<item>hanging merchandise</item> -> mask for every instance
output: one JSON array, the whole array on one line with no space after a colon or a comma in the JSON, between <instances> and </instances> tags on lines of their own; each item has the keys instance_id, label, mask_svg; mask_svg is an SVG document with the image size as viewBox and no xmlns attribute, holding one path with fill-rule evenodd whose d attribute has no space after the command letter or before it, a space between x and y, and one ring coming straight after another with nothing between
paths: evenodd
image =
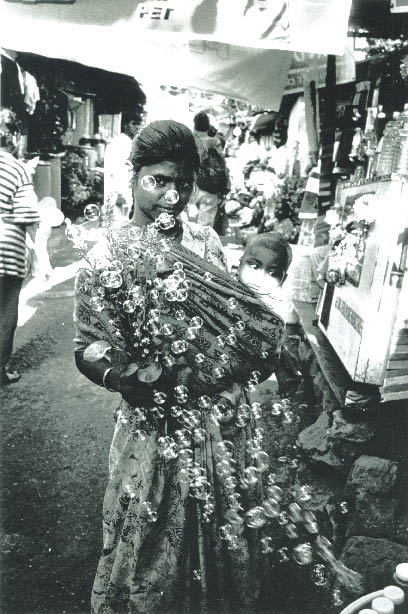
<instances>
[{"instance_id":1,"label":"hanging merchandise","mask_svg":"<svg viewBox=\"0 0 408 614\"><path fill-rule=\"evenodd\" d=\"M286 146L288 154L288 173L292 174L295 164L298 163L300 175L304 177L310 164L308 136L306 129L306 119L305 100L301 95L295 103L290 113L288 121L287 140Z\"/></svg>"},{"instance_id":2,"label":"hanging merchandise","mask_svg":"<svg viewBox=\"0 0 408 614\"><path fill-rule=\"evenodd\" d=\"M361 114L364 113L367 106L367 101L370 89L370 81L361 81L356 84L355 95L352 104L358 114L359 117L361 117Z\"/></svg>"},{"instance_id":3,"label":"hanging merchandise","mask_svg":"<svg viewBox=\"0 0 408 614\"><path fill-rule=\"evenodd\" d=\"M307 179L301 207L299 214L300 219L317 219L318 196L319 192L320 168L320 160L319 158L317 165L313 167Z\"/></svg>"},{"instance_id":4,"label":"hanging merchandise","mask_svg":"<svg viewBox=\"0 0 408 614\"><path fill-rule=\"evenodd\" d=\"M353 108L349 101L349 97L345 96L342 101L337 104L336 119L335 138L333 152L333 173L339 175L351 175L353 170L353 164L354 158L357 154L359 141L355 133L355 124L353 114Z\"/></svg>"},{"instance_id":5,"label":"hanging merchandise","mask_svg":"<svg viewBox=\"0 0 408 614\"><path fill-rule=\"evenodd\" d=\"M28 118L27 124L28 128L28 151L42 153L40 154L57 153L63 150L62 140L67 128L67 100L65 96L53 88L51 83L44 83L41 83L41 98L37 103L34 112Z\"/></svg>"},{"instance_id":6,"label":"hanging merchandise","mask_svg":"<svg viewBox=\"0 0 408 614\"><path fill-rule=\"evenodd\" d=\"M2 84L1 93L1 106L12 109L19 117L23 117L26 111L23 95L24 94L22 72L20 67L10 54L1 49L1 80Z\"/></svg>"},{"instance_id":7,"label":"hanging merchandise","mask_svg":"<svg viewBox=\"0 0 408 614\"><path fill-rule=\"evenodd\" d=\"M67 130L76 130L77 118L77 112L84 102L82 98L78 96L75 96L70 93L63 90L60 90L62 94L64 94L67 98Z\"/></svg>"},{"instance_id":8,"label":"hanging merchandise","mask_svg":"<svg viewBox=\"0 0 408 614\"><path fill-rule=\"evenodd\" d=\"M405 104L404 113L394 112L392 120L388 121L385 127L383 135L379 145L380 149L376 162L372 167L372 175L377 178L382 177L390 177L394 172L405 177L407 173L408 143L408 105Z\"/></svg>"},{"instance_id":9,"label":"hanging merchandise","mask_svg":"<svg viewBox=\"0 0 408 614\"><path fill-rule=\"evenodd\" d=\"M40 92L35 77L27 71L23 71L24 93L24 101L27 107L27 112L31 115L34 113L37 103L40 99Z\"/></svg>"}]
</instances>

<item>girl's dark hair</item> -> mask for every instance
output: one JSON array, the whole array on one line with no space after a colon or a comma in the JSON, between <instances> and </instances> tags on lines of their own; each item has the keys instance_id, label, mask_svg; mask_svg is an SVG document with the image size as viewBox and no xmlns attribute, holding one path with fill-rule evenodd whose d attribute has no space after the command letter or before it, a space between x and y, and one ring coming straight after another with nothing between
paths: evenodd
<instances>
[{"instance_id":1,"label":"girl's dark hair","mask_svg":"<svg viewBox=\"0 0 408 614\"><path fill-rule=\"evenodd\" d=\"M130 160L136 175L142 167L160 163L166 161L178 162L179 161L187 161L191 166L192 170L197 171L200 165L200 161L195 141L192 133L188 127L178 122L171 120L159 120L151 123L144 128L134 140Z\"/></svg>"},{"instance_id":2,"label":"girl's dark hair","mask_svg":"<svg viewBox=\"0 0 408 614\"><path fill-rule=\"evenodd\" d=\"M277 257L277 266L279 274L284 274L288 270L292 260L292 250L289 243L283 236L278 233L274 233L264 233L251 237L246 245L245 252L249 251L254 247L264 247L274 252Z\"/></svg>"}]
</instances>

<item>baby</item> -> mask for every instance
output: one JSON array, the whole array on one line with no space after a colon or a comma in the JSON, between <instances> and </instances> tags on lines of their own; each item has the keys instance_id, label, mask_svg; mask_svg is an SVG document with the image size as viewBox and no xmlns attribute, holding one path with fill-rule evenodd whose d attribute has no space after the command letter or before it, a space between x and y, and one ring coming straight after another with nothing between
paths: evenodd
<instances>
[{"instance_id":1,"label":"baby","mask_svg":"<svg viewBox=\"0 0 408 614\"><path fill-rule=\"evenodd\" d=\"M290 298L282 287L287 277L287 273L292 260L292 250L288 242L280 235L276 233L262 233L250 238L240 261L238 269L238 280L257 293L266 306L282 318L286 325L290 319ZM291 335L285 330L280 360L276 373L280 393L287 393L298 386L301 375L297 352L290 349Z\"/></svg>"},{"instance_id":2,"label":"baby","mask_svg":"<svg viewBox=\"0 0 408 614\"><path fill-rule=\"evenodd\" d=\"M287 277L287 273L292 259L292 250L288 242L281 236L275 233L262 233L250 238L240 261L238 269L238 279L244 284L258 294L264 303L273 311L282 317L286 322L287 302L282 286Z\"/></svg>"},{"instance_id":3,"label":"baby","mask_svg":"<svg viewBox=\"0 0 408 614\"><path fill-rule=\"evenodd\" d=\"M287 272L292 260L292 249L286 240L280 235L276 233L265 233L256 235L249 239L239 264L237 274L239 281L252 290L258 295L268 308L278 315L286 322L286 316L288 308L288 301L282 286L287 277ZM286 332L285 334L279 365L276 371L280 394L288 391L288 383L294 380L298 382L300 374L296 357L291 355L287 350L285 342ZM236 389L232 386L218 395L221 400L229 402L233 406L236 401Z\"/></svg>"}]
</instances>

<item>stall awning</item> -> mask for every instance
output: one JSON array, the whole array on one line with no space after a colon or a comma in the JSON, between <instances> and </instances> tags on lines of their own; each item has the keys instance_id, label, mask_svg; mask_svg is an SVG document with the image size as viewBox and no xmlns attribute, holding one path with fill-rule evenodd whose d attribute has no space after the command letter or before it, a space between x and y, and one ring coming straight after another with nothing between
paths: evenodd
<instances>
[{"instance_id":1,"label":"stall awning","mask_svg":"<svg viewBox=\"0 0 408 614\"><path fill-rule=\"evenodd\" d=\"M120 44L121 54L115 54L107 43L102 32L98 29L90 45L89 38L83 38L77 30L76 43L68 48L63 40L68 34L61 38L56 36L50 45L50 37L38 36L35 41L21 40L17 47L9 47L16 51L33 53L43 56L68 60L104 70L133 76L143 87L153 83L194 88L245 101L262 107L278 110L284 90L289 67L292 59L292 53L287 51L273 50L248 49L226 44L204 41L163 41L151 39L141 40L125 40ZM109 79L101 79L101 87L109 83Z\"/></svg>"},{"instance_id":2,"label":"stall awning","mask_svg":"<svg viewBox=\"0 0 408 614\"><path fill-rule=\"evenodd\" d=\"M65 93L84 98L90 96L94 97L97 102L99 112L112 114L119 113L124 110L132 110L136 107L145 103L145 95L135 79L130 76L93 67L88 67L78 63L26 53L18 52L17 57L18 63L24 70L28 70L39 78L41 83L45 76L48 83L52 83L54 88Z\"/></svg>"}]
</instances>

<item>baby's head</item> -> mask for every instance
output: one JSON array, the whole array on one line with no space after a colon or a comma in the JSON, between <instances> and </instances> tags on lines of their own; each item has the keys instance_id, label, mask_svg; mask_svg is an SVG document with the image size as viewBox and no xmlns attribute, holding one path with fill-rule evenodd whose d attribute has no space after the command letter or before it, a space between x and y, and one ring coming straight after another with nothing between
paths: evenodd
<instances>
[{"instance_id":1,"label":"baby's head","mask_svg":"<svg viewBox=\"0 0 408 614\"><path fill-rule=\"evenodd\" d=\"M292 251L288 242L280 235L276 233L263 233L252 237L248 242L239 264L238 273L239 280L259 294L266 295L273 295L277 289L282 285L286 278L288 269L292 259Z\"/></svg>"}]
</instances>

